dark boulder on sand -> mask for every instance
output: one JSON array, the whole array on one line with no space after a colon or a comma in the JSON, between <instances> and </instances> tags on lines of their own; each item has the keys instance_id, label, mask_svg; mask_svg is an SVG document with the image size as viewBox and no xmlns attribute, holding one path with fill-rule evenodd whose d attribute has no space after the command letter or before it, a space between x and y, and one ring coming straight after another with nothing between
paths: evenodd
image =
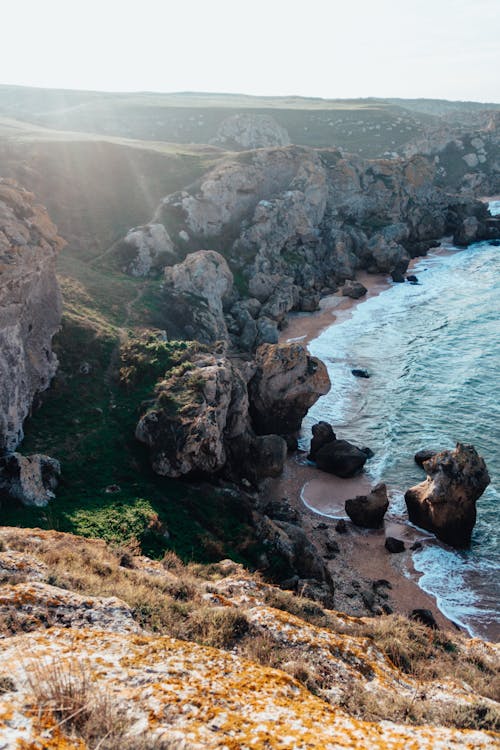
<instances>
[{"instance_id":1,"label":"dark boulder on sand","mask_svg":"<svg viewBox=\"0 0 500 750\"><path fill-rule=\"evenodd\" d=\"M367 289L364 285L357 281L347 280L342 288L342 296L347 296L353 299L359 299L367 293Z\"/></svg>"},{"instance_id":2,"label":"dark boulder on sand","mask_svg":"<svg viewBox=\"0 0 500 750\"><path fill-rule=\"evenodd\" d=\"M469 545L476 518L476 502L489 484L490 478L484 460L478 454L473 446L459 443L453 451L447 450L438 453L423 463L423 467L428 475L426 480L408 490L405 495L410 521L420 527L431 531L441 540L454 547L461 548Z\"/></svg>"},{"instance_id":3,"label":"dark boulder on sand","mask_svg":"<svg viewBox=\"0 0 500 750\"><path fill-rule=\"evenodd\" d=\"M345 506L346 513L355 525L364 528L379 528L382 524L384 516L389 506L386 485L380 482L368 495L357 496L346 501Z\"/></svg>"},{"instance_id":4,"label":"dark boulder on sand","mask_svg":"<svg viewBox=\"0 0 500 750\"><path fill-rule=\"evenodd\" d=\"M405 545L403 541L392 537L387 537L385 541L385 547L390 553L394 554L403 552L405 549Z\"/></svg>"},{"instance_id":5,"label":"dark boulder on sand","mask_svg":"<svg viewBox=\"0 0 500 750\"><path fill-rule=\"evenodd\" d=\"M342 478L348 478L353 476L362 469L368 457L364 452L352 444L345 440L335 440L322 446L316 453L315 460L318 467L323 470L334 474Z\"/></svg>"},{"instance_id":6,"label":"dark boulder on sand","mask_svg":"<svg viewBox=\"0 0 500 750\"><path fill-rule=\"evenodd\" d=\"M319 449L325 445L336 440L336 436L331 425L325 421L321 421L312 426L312 431L313 437L310 446L310 451L308 455L308 460L315 460L315 457Z\"/></svg>"}]
</instances>

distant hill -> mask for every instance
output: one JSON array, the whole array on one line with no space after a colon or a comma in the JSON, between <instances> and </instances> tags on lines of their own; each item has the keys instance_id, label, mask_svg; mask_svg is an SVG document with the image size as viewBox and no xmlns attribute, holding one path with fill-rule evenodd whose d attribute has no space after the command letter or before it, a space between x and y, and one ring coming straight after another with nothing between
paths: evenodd
<instances>
[{"instance_id":1,"label":"distant hill","mask_svg":"<svg viewBox=\"0 0 500 750\"><path fill-rule=\"evenodd\" d=\"M180 143L209 143L214 140L222 123L237 114L271 115L280 126L286 129L292 143L320 147L338 146L366 157L374 157L398 152L409 142L421 137L430 128L439 127L441 117L461 119L489 110L500 110L500 104L484 104L472 102L449 102L441 100L367 99L342 99L334 100L298 97L256 97L234 94L184 92L168 94L146 92L128 93L114 93L0 86L0 117L11 118L51 129L76 131L117 137Z\"/></svg>"}]
</instances>

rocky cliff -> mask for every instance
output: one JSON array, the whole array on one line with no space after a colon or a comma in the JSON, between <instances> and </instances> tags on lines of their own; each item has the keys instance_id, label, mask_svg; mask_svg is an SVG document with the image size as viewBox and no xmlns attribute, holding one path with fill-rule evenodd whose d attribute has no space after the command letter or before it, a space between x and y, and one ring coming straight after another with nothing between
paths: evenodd
<instances>
[{"instance_id":1,"label":"rocky cliff","mask_svg":"<svg viewBox=\"0 0 500 750\"><path fill-rule=\"evenodd\" d=\"M366 160L334 150L322 151L304 147L291 146L253 150L231 157L216 166L189 189L164 197L153 219L155 226L165 226L178 259L203 250L216 251L224 256L234 276L235 288L232 298L223 300L229 332L243 349L251 349L260 343L277 341L277 330L289 310L315 310L321 294L354 277L358 268L390 274L400 282L411 257L422 254L445 234L452 234L461 245L500 234L500 229L492 225L486 207L467 193L452 192L448 183L440 182L440 166L434 158L417 155L408 158ZM166 319L166 326L175 325L175 304Z\"/></svg>"},{"instance_id":2,"label":"rocky cliff","mask_svg":"<svg viewBox=\"0 0 500 750\"><path fill-rule=\"evenodd\" d=\"M47 388L56 369L57 361L51 349L52 338L60 323L61 311L60 296L55 274L55 260L58 252L64 244L43 207L36 203L34 196L8 180L0 179L0 454L12 452L23 437L23 422L29 413L37 394Z\"/></svg>"},{"instance_id":3,"label":"rocky cliff","mask_svg":"<svg viewBox=\"0 0 500 750\"><path fill-rule=\"evenodd\" d=\"M185 566L171 552L162 562L107 548L103 542L53 532L0 528L1 607L0 736L4 748L135 749L259 747L334 750L338 748L498 748L499 711L494 696L494 676L498 669L498 647L436 630L400 617L352 618L270 586L229 560L210 566Z\"/></svg>"}]
</instances>

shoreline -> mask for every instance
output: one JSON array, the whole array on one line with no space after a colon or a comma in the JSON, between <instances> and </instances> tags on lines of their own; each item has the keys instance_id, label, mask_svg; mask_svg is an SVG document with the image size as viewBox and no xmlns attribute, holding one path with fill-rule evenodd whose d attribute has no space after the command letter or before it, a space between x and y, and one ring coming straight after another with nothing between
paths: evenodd
<instances>
[{"instance_id":1,"label":"shoreline","mask_svg":"<svg viewBox=\"0 0 500 750\"><path fill-rule=\"evenodd\" d=\"M299 451L288 458L282 477L269 481L268 494L275 499L286 498L299 514L301 524L307 536L324 557L335 584L335 606L352 615L362 616L380 614L381 599L372 603L373 595L368 592L381 592L374 584L382 580L390 583L384 594L385 604L396 614L408 615L414 608L427 609L431 611L439 627L443 629L458 629L468 637L472 634L463 626L457 626L439 607L437 598L420 587L418 583L423 574L413 566L411 544L435 537L411 525L388 511L382 529L368 530L355 527L344 512L345 499L368 492L373 484L366 472L350 479L342 479L318 469L307 461L305 452ZM288 324L282 333L280 341L296 341L306 346L332 325L346 319L357 305L389 288L391 284L388 275L374 275L359 271L355 278L367 287L367 294L357 300L341 296L338 292L323 299L316 313L298 313L288 318ZM384 540L386 536L395 536L405 541L406 551L393 555L385 549ZM346 519L347 533L337 533L335 528L338 518ZM335 539L339 550L335 555L327 554L330 539ZM451 251L445 246L432 251L441 254ZM418 257L412 260L408 271L423 258ZM389 499L395 490L388 487Z\"/></svg>"}]
</instances>

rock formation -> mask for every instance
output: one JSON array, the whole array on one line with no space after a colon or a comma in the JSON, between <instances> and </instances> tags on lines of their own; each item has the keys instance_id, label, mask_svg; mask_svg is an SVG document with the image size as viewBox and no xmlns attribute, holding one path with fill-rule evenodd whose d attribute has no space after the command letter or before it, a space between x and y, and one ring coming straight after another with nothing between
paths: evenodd
<instances>
[{"instance_id":1,"label":"rock formation","mask_svg":"<svg viewBox=\"0 0 500 750\"><path fill-rule=\"evenodd\" d=\"M286 129L279 125L274 118L269 115L243 114L238 114L227 118L220 124L216 135L210 142L228 149L254 149L289 145L291 142Z\"/></svg>"},{"instance_id":2,"label":"rock formation","mask_svg":"<svg viewBox=\"0 0 500 750\"><path fill-rule=\"evenodd\" d=\"M316 465L322 470L336 475L343 478L349 478L360 472L368 458L367 453L345 440L336 439L323 445L316 453L315 458Z\"/></svg>"},{"instance_id":3,"label":"rock formation","mask_svg":"<svg viewBox=\"0 0 500 750\"><path fill-rule=\"evenodd\" d=\"M382 524L384 516L389 506L386 485L381 483L374 487L368 495L358 496L347 500L345 504L345 509L347 514L355 525L365 528L379 528Z\"/></svg>"},{"instance_id":4,"label":"rock formation","mask_svg":"<svg viewBox=\"0 0 500 750\"><path fill-rule=\"evenodd\" d=\"M321 421L311 427L313 436L310 445L310 451L308 455L308 459L314 461L318 450L326 444L336 440L336 436L331 425L325 421Z\"/></svg>"},{"instance_id":5,"label":"rock formation","mask_svg":"<svg viewBox=\"0 0 500 750\"><path fill-rule=\"evenodd\" d=\"M292 343L275 345L265 344L257 349L255 357L256 372L249 384L250 410L254 427L259 434L275 433L282 435L292 435L298 432L303 418L311 406L331 388L326 366L318 359L309 355L306 349L301 345Z\"/></svg>"},{"instance_id":6,"label":"rock formation","mask_svg":"<svg viewBox=\"0 0 500 750\"><path fill-rule=\"evenodd\" d=\"M198 352L189 360L167 372L165 378L158 383L155 390L155 398L141 418L136 429L136 438L150 447L153 470L162 476L176 477L198 473L209 475L221 472L254 482L269 476L276 476L281 473L286 455L286 444L282 437L297 432L307 410L330 386L325 366L315 358L309 356L301 345L274 345L266 344L257 350L256 360L240 367L226 355L222 344L219 353Z\"/></svg>"},{"instance_id":7,"label":"rock formation","mask_svg":"<svg viewBox=\"0 0 500 750\"><path fill-rule=\"evenodd\" d=\"M118 249L125 260L124 271L134 276L145 276L153 271L162 269L166 265L176 261L175 249L166 229L162 224L150 224L134 228L130 230L122 241L121 245Z\"/></svg>"},{"instance_id":8,"label":"rock formation","mask_svg":"<svg viewBox=\"0 0 500 750\"><path fill-rule=\"evenodd\" d=\"M489 477L484 460L479 456L473 446L457 443L456 449L443 451L423 462L423 467L429 476L425 481L404 493L410 520L417 525L435 533L438 538L454 547L465 547L469 544L476 519L476 502L491 481Z\"/></svg>"},{"instance_id":9,"label":"rock formation","mask_svg":"<svg viewBox=\"0 0 500 750\"><path fill-rule=\"evenodd\" d=\"M229 338L223 310L224 302L230 298L233 286L233 276L223 256L213 251L200 251L188 255L183 262L165 269L163 289L165 300L165 316L170 334L196 340L205 343L209 343Z\"/></svg>"},{"instance_id":10,"label":"rock formation","mask_svg":"<svg viewBox=\"0 0 500 750\"><path fill-rule=\"evenodd\" d=\"M54 492L57 486L61 468L58 461L47 456L38 454L23 456L18 453L14 453L0 458L0 501L4 497L9 500L19 502L27 506L46 506L51 498L55 497Z\"/></svg>"},{"instance_id":11,"label":"rock formation","mask_svg":"<svg viewBox=\"0 0 500 750\"><path fill-rule=\"evenodd\" d=\"M30 412L36 395L47 388L56 370L57 360L51 348L52 337L58 328L61 316L60 296L55 274L55 258L64 244L43 207L36 203L33 195L19 188L12 181L0 179L0 454L14 451L23 436L23 422Z\"/></svg>"}]
</instances>

